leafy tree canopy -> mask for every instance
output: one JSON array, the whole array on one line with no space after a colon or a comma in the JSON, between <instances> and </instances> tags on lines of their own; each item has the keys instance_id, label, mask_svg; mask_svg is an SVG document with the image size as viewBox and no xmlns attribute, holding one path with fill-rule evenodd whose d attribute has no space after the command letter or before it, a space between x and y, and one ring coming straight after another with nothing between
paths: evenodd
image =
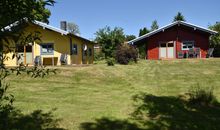
<instances>
[{"instance_id":1,"label":"leafy tree canopy","mask_svg":"<svg viewBox=\"0 0 220 130\"><path fill-rule=\"evenodd\" d=\"M126 35L126 36L125 40L128 41L130 41L136 38L136 36L134 35Z\"/></svg>"},{"instance_id":2,"label":"leafy tree canopy","mask_svg":"<svg viewBox=\"0 0 220 130\"><path fill-rule=\"evenodd\" d=\"M209 26L209 29L213 30L218 32L218 34L211 37L210 42L211 42L211 46L213 47L220 46L220 22L216 22L216 24L212 25Z\"/></svg>"},{"instance_id":3,"label":"leafy tree canopy","mask_svg":"<svg viewBox=\"0 0 220 130\"><path fill-rule=\"evenodd\" d=\"M98 30L95 34L96 36L95 41L100 44L101 48L102 46L102 51L105 55L106 59L108 57L113 57L114 53L114 50L115 52L117 46L121 44L125 41L125 35L123 29L119 27L114 27L116 28L112 29L111 28L107 26L103 28Z\"/></svg>"},{"instance_id":4,"label":"leafy tree canopy","mask_svg":"<svg viewBox=\"0 0 220 130\"><path fill-rule=\"evenodd\" d=\"M55 1L53 0L1 0L0 3L0 9L1 7L0 14L0 27L1 29L8 25L13 23L17 21L21 21L24 18L31 21L32 20L36 20L44 22L49 23L48 19L51 13L50 12L46 7L48 5L54 5Z\"/></svg>"},{"instance_id":5,"label":"leafy tree canopy","mask_svg":"<svg viewBox=\"0 0 220 130\"><path fill-rule=\"evenodd\" d=\"M183 16L181 12L178 12L176 16L174 17L173 22L178 21L186 21L184 16Z\"/></svg>"}]
</instances>

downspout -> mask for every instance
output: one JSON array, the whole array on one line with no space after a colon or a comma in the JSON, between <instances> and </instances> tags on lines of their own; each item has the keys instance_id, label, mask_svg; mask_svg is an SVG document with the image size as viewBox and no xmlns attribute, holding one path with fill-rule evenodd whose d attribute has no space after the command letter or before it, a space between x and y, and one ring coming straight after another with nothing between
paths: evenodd
<instances>
[{"instance_id":1,"label":"downspout","mask_svg":"<svg viewBox=\"0 0 220 130\"><path fill-rule=\"evenodd\" d=\"M177 47L178 49L177 45L179 41L179 28L180 24L178 22L177 31L176 39L175 48L176 52L175 53L176 58L178 58L178 52Z\"/></svg>"},{"instance_id":2,"label":"downspout","mask_svg":"<svg viewBox=\"0 0 220 130\"><path fill-rule=\"evenodd\" d=\"M72 57L71 59L72 53L72 37L70 35L69 40L70 38L70 44L69 42L70 46L70 64L72 64Z\"/></svg>"}]
</instances>

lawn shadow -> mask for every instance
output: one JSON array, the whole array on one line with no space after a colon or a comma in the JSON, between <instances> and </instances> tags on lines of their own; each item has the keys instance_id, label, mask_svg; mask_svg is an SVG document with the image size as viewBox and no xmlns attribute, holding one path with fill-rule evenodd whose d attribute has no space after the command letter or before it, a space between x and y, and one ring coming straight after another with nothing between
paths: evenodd
<instances>
[{"instance_id":1,"label":"lawn shadow","mask_svg":"<svg viewBox=\"0 0 220 130\"><path fill-rule=\"evenodd\" d=\"M116 120L118 119L113 120L107 117L98 119L94 122L86 122L81 124L80 128L83 130L220 130L220 106L218 102L214 105L205 105L193 104L188 101L184 96L180 97L170 96L156 96L142 93L132 97L135 102L135 109L130 118L123 120Z\"/></svg>"},{"instance_id":2,"label":"lawn shadow","mask_svg":"<svg viewBox=\"0 0 220 130\"><path fill-rule=\"evenodd\" d=\"M36 110L29 114L25 115L21 113L22 112L14 108L5 108L4 110L0 111L0 130L64 130L63 128L59 128L58 125L58 123L59 119L54 119L53 113L52 115L53 110L49 112L46 113L41 110Z\"/></svg>"},{"instance_id":3,"label":"lawn shadow","mask_svg":"<svg viewBox=\"0 0 220 130\"><path fill-rule=\"evenodd\" d=\"M185 95L177 97L171 96L157 96L144 94L141 94L134 96L134 100L137 104L136 109L132 114L132 117L136 120L137 120L148 130L219 130L220 128L220 110L219 103L215 103L214 105L209 105L193 104L188 101Z\"/></svg>"},{"instance_id":4,"label":"lawn shadow","mask_svg":"<svg viewBox=\"0 0 220 130\"><path fill-rule=\"evenodd\" d=\"M81 127L82 130L143 130L141 129L137 126L138 125L127 120L123 120L111 119L103 117L103 118L95 120L97 121L95 122L90 122L82 123L80 127Z\"/></svg>"}]
</instances>

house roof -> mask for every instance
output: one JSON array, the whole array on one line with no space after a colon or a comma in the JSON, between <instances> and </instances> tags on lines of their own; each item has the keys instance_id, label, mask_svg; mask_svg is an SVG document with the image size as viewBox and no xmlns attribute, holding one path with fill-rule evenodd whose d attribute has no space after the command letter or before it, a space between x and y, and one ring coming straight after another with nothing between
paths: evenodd
<instances>
[{"instance_id":1,"label":"house roof","mask_svg":"<svg viewBox=\"0 0 220 130\"><path fill-rule=\"evenodd\" d=\"M209 33L209 34L213 35L217 34L217 32L203 27L197 25L182 21L178 21L174 22L165 26L162 27L149 33L139 37L135 39L128 42L130 44L132 44L141 40L147 38L160 32L172 27L176 25L182 25L187 26L193 28L194 28L194 30L198 29L198 30Z\"/></svg>"},{"instance_id":2,"label":"house roof","mask_svg":"<svg viewBox=\"0 0 220 130\"><path fill-rule=\"evenodd\" d=\"M69 33L70 32L57 28L42 22L38 21L34 21L33 23L40 26L44 28L46 28L53 31L60 33L63 35L68 35Z\"/></svg>"},{"instance_id":3,"label":"house roof","mask_svg":"<svg viewBox=\"0 0 220 130\"><path fill-rule=\"evenodd\" d=\"M48 29L61 34L64 35L68 35L79 38L80 39L93 43L95 43L89 40L84 38L77 35L72 34L69 32L56 27L50 25L39 21L34 20L36 21L31 22L34 24L40 26L45 29ZM14 22L14 23L9 25L4 28L5 30L9 30L13 27L18 25L19 23L19 21L18 21ZM3 29L0 30L3 31Z\"/></svg>"},{"instance_id":4,"label":"house roof","mask_svg":"<svg viewBox=\"0 0 220 130\"><path fill-rule=\"evenodd\" d=\"M94 43L95 45L95 43L85 38L79 36L71 33L67 31L61 29L47 24L39 21L34 21L33 23L40 26L44 28L46 28L53 31L60 33L63 35L68 35L79 38L80 39L84 40L88 42Z\"/></svg>"}]
</instances>

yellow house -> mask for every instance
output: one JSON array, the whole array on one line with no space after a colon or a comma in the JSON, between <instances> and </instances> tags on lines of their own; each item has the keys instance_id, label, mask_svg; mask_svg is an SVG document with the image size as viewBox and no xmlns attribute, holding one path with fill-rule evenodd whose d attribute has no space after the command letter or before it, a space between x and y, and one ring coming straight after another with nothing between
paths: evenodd
<instances>
[{"instance_id":1,"label":"yellow house","mask_svg":"<svg viewBox=\"0 0 220 130\"><path fill-rule=\"evenodd\" d=\"M63 59L64 57L66 62L64 64L70 65L75 64L91 64L93 63L94 55L94 43L86 39L76 35L70 34L70 33L66 31L49 25L38 21L36 21L32 23L29 23L27 27L25 29L27 33L35 31L40 32L41 38L40 36L41 41L39 42L29 43L28 45L24 46L16 46L16 53L22 58L17 58L11 59L12 55L8 53L7 56L10 58L4 62L6 66L14 66L18 65L22 63L26 65L32 65L36 64L37 57L41 65L59 65L63 64Z\"/></svg>"}]
</instances>

